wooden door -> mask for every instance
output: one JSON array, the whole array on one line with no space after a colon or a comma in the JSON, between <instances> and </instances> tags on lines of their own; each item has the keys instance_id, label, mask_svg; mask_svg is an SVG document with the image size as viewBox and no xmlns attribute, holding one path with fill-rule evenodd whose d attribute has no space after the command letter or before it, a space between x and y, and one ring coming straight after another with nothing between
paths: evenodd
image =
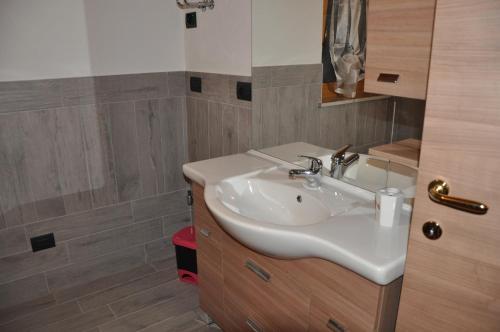
<instances>
[{"instance_id":1,"label":"wooden door","mask_svg":"<svg viewBox=\"0 0 500 332\"><path fill-rule=\"evenodd\" d=\"M500 0L471 1L467 0L437 0L425 120L416 198L411 227L409 245L397 325L397 331L500 331ZM428 184L435 178L442 178L450 184L450 194L482 202L490 206L486 215L475 215L433 203L428 196ZM436 240L427 239L422 232L423 223L431 220L438 222L442 228L442 236Z\"/></svg>"}]
</instances>

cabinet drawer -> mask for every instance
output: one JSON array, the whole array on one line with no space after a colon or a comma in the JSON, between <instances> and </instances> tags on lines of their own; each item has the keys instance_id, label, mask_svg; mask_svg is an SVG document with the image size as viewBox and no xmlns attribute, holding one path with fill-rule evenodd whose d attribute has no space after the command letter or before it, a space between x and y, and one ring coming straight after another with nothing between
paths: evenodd
<instances>
[{"instance_id":1,"label":"cabinet drawer","mask_svg":"<svg viewBox=\"0 0 500 332\"><path fill-rule=\"evenodd\" d=\"M309 301L309 295L303 287L274 264L273 259L256 253L250 250L233 240L224 242L223 251L223 271L225 287L225 291L237 301L241 302L248 311L242 314L258 317L257 322L268 330L285 331L306 331L308 327Z\"/></svg>"},{"instance_id":2,"label":"cabinet drawer","mask_svg":"<svg viewBox=\"0 0 500 332\"><path fill-rule=\"evenodd\" d=\"M327 300L324 296L320 297L315 295L312 296L310 310L310 331L339 332L350 331L348 332L367 331L374 331L374 317L371 317L356 308L348 301L331 291Z\"/></svg>"},{"instance_id":3,"label":"cabinet drawer","mask_svg":"<svg viewBox=\"0 0 500 332\"><path fill-rule=\"evenodd\" d=\"M273 331L273 327L267 324L266 320L261 317L250 307L243 301L237 297L237 294L232 293L231 290L225 289L224 294L225 329L226 331L262 332Z\"/></svg>"},{"instance_id":4,"label":"cabinet drawer","mask_svg":"<svg viewBox=\"0 0 500 332\"><path fill-rule=\"evenodd\" d=\"M224 322L223 293L224 281L219 267L215 266L213 263L213 257L210 257L202 253L197 254L198 272L198 288L200 307L224 329Z\"/></svg>"},{"instance_id":5,"label":"cabinet drawer","mask_svg":"<svg viewBox=\"0 0 500 332\"><path fill-rule=\"evenodd\" d=\"M193 196L194 202L193 207L196 232L196 238L201 240L205 239L209 241L215 247L220 250L223 239L227 236L220 226L217 223L209 211L205 203L203 195L203 188L197 184L193 184L192 188L193 192Z\"/></svg>"}]
</instances>

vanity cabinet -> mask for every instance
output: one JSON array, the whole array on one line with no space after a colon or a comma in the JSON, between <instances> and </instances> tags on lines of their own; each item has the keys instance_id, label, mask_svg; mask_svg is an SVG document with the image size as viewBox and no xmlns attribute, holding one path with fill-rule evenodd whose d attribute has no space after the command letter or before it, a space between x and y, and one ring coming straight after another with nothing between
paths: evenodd
<instances>
[{"instance_id":1,"label":"vanity cabinet","mask_svg":"<svg viewBox=\"0 0 500 332\"><path fill-rule=\"evenodd\" d=\"M331 262L315 258L284 260L269 257L256 252L246 247L227 234L216 222L208 210L203 198L203 188L193 182L194 212L194 220L196 232L200 306L206 312L226 331L332 331L336 332L349 331L392 331L395 325L402 277L385 286L378 285L351 271Z\"/></svg>"},{"instance_id":2,"label":"vanity cabinet","mask_svg":"<svg viewBox=\"0 0 500 332\"><path fill-rule=\"evenodd\" d=\"M370 0L368 5L367 24L367 42L365 72L365 91L375 93L419 99L426 99L426 95L430 58L434 16L435 0Z\"/></svg>"}]
</instances>

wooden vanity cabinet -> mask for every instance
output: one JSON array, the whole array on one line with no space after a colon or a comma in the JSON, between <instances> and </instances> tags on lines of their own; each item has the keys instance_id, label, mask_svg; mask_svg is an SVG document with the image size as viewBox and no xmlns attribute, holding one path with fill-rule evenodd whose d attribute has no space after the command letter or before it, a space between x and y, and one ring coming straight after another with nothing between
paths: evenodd
<instances>
[{"instance_id":1,"label":"wooden vanity cabinet","mask_svg":"<svg viewBox=\"0 0 500 332\"><path fill-rule=\"evenodd\" d=\"M193 183L194 215L196 232L200 306L226 331L332 331L336 332L349 331L392 331L395 325L402 277L386 286L380 286L351 271L331 262L315 258L292 260L275 259L256 252L239 243L221 229L208 210L203 199L203 187Z\"/></svg>"},{"instance_id":2,"label":"wooden vanity cabinet","mask_svg":"<svg viewBox=\"0 0 500 332\"><path fill-rule=\"evenodd\" d=\"M435 6L436 0L370 0L368 5L367 24L367 40L365 72L365 92L421 99L426 99L426 95L430 58ZM399 75L396 84L390 76L384 81L384 74Z\"/></svg>"}]
</instances>

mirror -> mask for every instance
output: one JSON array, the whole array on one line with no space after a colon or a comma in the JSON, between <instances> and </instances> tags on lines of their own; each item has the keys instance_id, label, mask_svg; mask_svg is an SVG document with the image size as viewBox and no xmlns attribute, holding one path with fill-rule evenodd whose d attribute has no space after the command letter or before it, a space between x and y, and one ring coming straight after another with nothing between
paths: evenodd
<instances>
[{"instance_id":1,"label":"mirror","mask_svg":"<svg viewBox=\"0 0 500 332\"><path fill-rule=\"evenodd\" d=\"M275 146L300 142L300 153L328 159L334 150L346 144L351 144L350 153L360 153L361 157L347 172L342 180L372 191L398 181L406 182L410 192L416 175L416 168L400 166L383 158L368 155L369 150L386 144L399 142L408 139L420 139L422 131L425 105L424 101L387 96L369 95L359 99L344 98L332 104L322 104L323 74L322 56L323 52L324 25L326 21L328 0L252 0L252 147L262 152L300 166L305 166L305 161L295 155L277 154ZM360 0L360 5L366 1Z\"/></svg>"}]
</instances>

